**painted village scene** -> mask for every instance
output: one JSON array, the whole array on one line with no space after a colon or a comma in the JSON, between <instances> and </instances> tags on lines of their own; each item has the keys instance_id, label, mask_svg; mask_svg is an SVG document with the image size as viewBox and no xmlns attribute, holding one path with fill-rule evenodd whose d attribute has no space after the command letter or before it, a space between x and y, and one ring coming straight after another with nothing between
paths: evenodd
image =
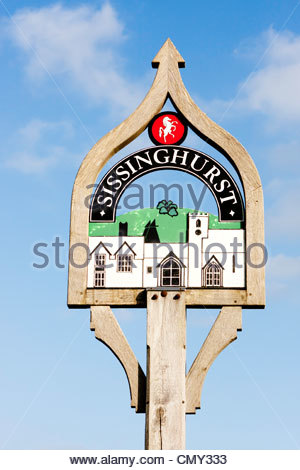
<instances>
[{"instance_id":1,"label":"painted village scene","mask_svg":"<svg viewBox=\"0 0 300 470\"><path fill-rule=\"evenodd\" d=\"M110 220L104 220L108 211L103 205L95 208L96 216L91 215L89 226L89 258L87 287L96 289L111 288L201 288L245 288L245 234L241 217L235 217L236 196L232 190L226 196L217 200L219 207L219 214L178 207L177 203L171 200L158 200L155 207L138 209L119 215L115 211ZM116 184L116 175L126 175L125 167L133 173L133 166L138 162L141 175L156 168L148 168L156 157L156 167L162 160L162 154L168 169L176 169L171 163L181 164L189 162L189 168L202 169L191 150L183 148L186 153L178 153L183 147L170 148L171 142L176 141L174 131L179 119L169 114L160 118L161 127L157 127L157 119L153 121L158 133L152 141L159 146L160 156L155 147L144 150L144 154L135 155L135 160L124 159L124 163L113 169L114 172L106 181L114 182L115 195L121 186ZM222 167L202 156L204 169L199 177L218 198L222 190L231 184L228 175L222 176ZM98 201L107 201L107 206L117 205L117 199L112 202L100 192L105 187L105 178L98 185ZM226 209L225 220L220 217L220 208L223 204ZM165 132L174 133L174 139L169 135ZM221 174L223 180L216 179ZM106 189L107 195L113 191ZM181 130L181 136L187 131ZM167 161L168 151L171 156ZM228 185L224 183L226 176Z\"/></svg>"},{"instance_id":2,"label":"painted village scene","mask_svg":"<svg viewBox=\"0 0 300 470\"><path fill-rule=\"evenodd\" d=\"M155 209L141 209L117 216L115 223L90 223L89 230L89 239L90 259L88 271L88 288L139 288L164 287L214 287L241 288L245 286L244 264L245 260L244 239L244 231L237 222L226 222L220 223L217 216L203 212L194 212L187 209L179 209L173 202L161 201ZM209 257L205 256L209 245L213 245L209 252ZM215 245L221 241L226 250ZM232 246L235 239L235 247Z\"/></svg>"}]
</instances>

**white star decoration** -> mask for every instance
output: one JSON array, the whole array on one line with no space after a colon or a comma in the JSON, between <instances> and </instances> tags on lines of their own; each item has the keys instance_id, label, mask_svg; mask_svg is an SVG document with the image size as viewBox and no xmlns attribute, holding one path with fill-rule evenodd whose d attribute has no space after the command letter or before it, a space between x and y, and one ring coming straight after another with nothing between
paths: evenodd
<instances>
[{"instance_id":1,"label":"white star decoration","mask_svg":"<svg viewBox=\"0 0 300 470\"><path fill-rule=\"evenodd\" d=\"M233 216L235 213L235 212L231 210L229 213L229 215Z\"/></svg>"},{"instance_id":2,"label":"white star decoration","mask_svg":"<svg viewBox=\"0 0 300 470\"><path fill-rule=\"evenodd\" d=\"M100 213L101 216L104 216L105 215L105 211L103 209Z\"/></svg>"}]
</instances>

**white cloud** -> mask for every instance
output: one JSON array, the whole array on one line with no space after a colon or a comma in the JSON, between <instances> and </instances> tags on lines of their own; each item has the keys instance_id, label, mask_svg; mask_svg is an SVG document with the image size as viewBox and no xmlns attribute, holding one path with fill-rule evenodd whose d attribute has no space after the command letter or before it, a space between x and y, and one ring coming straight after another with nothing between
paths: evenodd
<instances>
[{"instance_id":1,"label":"white cloud","mask_svg":"<svg viewBox=\"0 0 300 470\"><path fill-rule=\"evenodd\" d=\"M69 151L61 143L66 137L71 136L73 131L71 125L64 121L56 123L43 121L36 119L31 121L25 126L17 131L16 138L10 148L9 156L4 162L5 166L26 174L39 174L43 173L50 168L56 165L58 161L65 161L71 158L75 160L74 155L70 155Z\"/></svg>"},{"instance_id":2,"label":"white cloud","mask_svg":"<svg viewBox=\"0 0 300 470\"><path fill-rule=\"evenodd\" d=\"M73 135L73 130L72 126L69 122L65 121L61 121L56 123L54 122L49 122L43 121L39 119L33 119L27 123L24 127L19 130L20 135L28 145L33 145L37 143L41 139L41 135L48 133L51 131L55 132L59 129L64 135L69 137Z\"/></svg>"},{"instance_id":3,"label":"white cloud","mask_svg":"<svg viewBox=\"0 0 300 470\"><path fill-rule=\"evenodd\" d=\"M242 43L238 49L234 51L237 58L253 62L254 69L238 86L235 96L230 100L216 98L210 101L198 100L202 109L218 121L222 121L224 117L235 118L255 113L266 117L268 124L273 131L286 122L289 126L292 122L298 123L300 119L300 95L299 91L300 75L300 36L289 31L278 32L271 28L259 36Z\"/></svg>"},{"instance_id":4,"label":"white cloud","mask_svg":"<svg viewBox=\"0 0 300 470\"><path fill-rule=\"evenodd\" d=\"M300 256L292 257L287 256L282 254L279 254L275 256L270 258L267 264L267 271L269 272L273 279L289 281L292 279L298 278L299 282L300 274Z\"/></svg>"},{"instance_id":5,"label":"white cloud","mask_svg":"<svg viewBox=\"0 0 300 470\"><path fill-rule=\"evenodd\" d=\"M291 257L281 254L269 258L266 267L266 283L268 290L269 294L273 296L277 296L286 295L287 292L292 292L291 286L296 289L299 284L300 278L300 256Z\"/></svg>"},{"instance_id":6,"label":"white cloud","mask_svg":"<svg viewBox=\"0 0 300 470\"><path fill-rule=\"evenodd\" d=\"M107 102L125 110L133 110L142 95L140 86L125 78L121 68L121 58L118 52L118 48L124 41L123 25L117 16L116 12L109 3L105 3L100 10L89 6L80 6L75 8L65 7L60 4L34 9L19 10L13 15L12 20L5 25L7 33L14 43L26 53L26 72L32 80L36 81L49 73L55 78L59 77L65 80L69 87L72 86L96 102Z\"/></svg>"},{"instance_id":7,"label":"white cloud","mask_svg":"<svg viewBox=\"0 0 300 470\"><path fill-rule=\"evenodd\" d=\"M250 77L243 87L241 97L236 105L266 114L270 119L283 121L300 120L300 95L299 91L300 75L300 36L288 31L278 33L272 28L262 35L260 42L264 45L265 51L264 55L260 55L261 65ZM261 44L259 47L261 54Z\"/></svg>"},{"instance_id":8,"label":"white cloud","mask_svg":"<svg viewBox=\"0 0 300 470\"><path fill-rule=\"evenodd\" d=\"M271 181L269 185L265 188L265 192L268 198L269 203L266 213L266 230L267 236L270 240L281 239L283 243L292 240L298 240L300 236L300 213L299 209L300 205L300 179L281 180L277 179Z\"/></svg>"},{"instance_id":9,"label":"white cloud","mask_svg":"<svg viewBox=\"0 0 300 470\"><path fill-rule=\"evenodd\" d=\"M50 167L56 164L57 159L54 155L50 157L40 156L33 153L28 153L21 151L16 153L12 155L10 159L6 161L6 167L14 169L26 174L37 174L42 173Z\"/></svg>"},{"instance_id":10,"label":"white cloud","mask_svg":"<svg viewBox=\"0 0 300 470\"><path fill-rule=\"evenodd\" d=\"M280 143L272 147L268 152L268 158L271 165L276 167L277 171L279 168L281 172L289 173L291 175L295 175L295 166L300 168L300 141L296 140L295 137L288 142Z\"/></svg>"}]
</instances>

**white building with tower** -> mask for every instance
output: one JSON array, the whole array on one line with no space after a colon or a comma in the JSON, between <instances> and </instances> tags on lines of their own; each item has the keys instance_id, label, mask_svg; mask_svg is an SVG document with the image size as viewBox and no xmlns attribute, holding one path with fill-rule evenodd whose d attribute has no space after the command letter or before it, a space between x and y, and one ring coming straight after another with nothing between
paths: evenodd
<instances>
[{"instance_id":1,"label":"white building with tower","mask_svg":"<svg viewBox=\"0 0 300 470\"><path fill-rule=\"evenodd\" d=\"M121 234L112 236L89 236L89 247L90 253L88 271L88 288L148 288L167 287L206 288L245 288L245 249L244 230L240 228L219 228L220 224L215 229L210 223L209 214L202 212L192 212L187 214L186 227L186 242L178 243L168 243L150 239L145 236L127 236L127 230ZM164 221L168 222L168 216Z\"/></svg>"}]
</instances>

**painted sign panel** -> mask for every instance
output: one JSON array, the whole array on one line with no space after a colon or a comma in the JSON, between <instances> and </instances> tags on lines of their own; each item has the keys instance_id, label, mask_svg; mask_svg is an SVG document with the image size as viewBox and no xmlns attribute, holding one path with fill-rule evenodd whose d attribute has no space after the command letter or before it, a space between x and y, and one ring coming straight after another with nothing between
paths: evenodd
<instances>
[{"instance_id":1,"label":"painted sign panel","mask_svg":"<svg viewBox=\"0 0 300 470\"><path fill-rule=\"evenodd\" d=\"M89 223L89 244L90 260L88 270L88 288L149 288L160 287L219 288L245 288L245 254L244 231L240 222L219 222L218 217L208 213L179 208L171 201L160 201L155 209L147 208L141 209L117 216L115 223Z\"/></svg>"},{"instance_id":2,"label":"painted sign panel","mask_svg":"<svg viewBox=\"0 0 300 470\"><path fill-rule=\"evenodd\" d=\"M183 118L172 112L163 112L153 118L148 127L149 135L155 146L140 150L122 159L107 172L96 188L90 207L89 242L90 261L88 271L88 288L143 288L166 287L211 288L245 288L244 203L237 184L227 170L217 161L205 153L178 144L183 141L187 133L187 126ZM122 194L134 180L150 172L172 169L186 172L201 180L212 192L218 208L218 216L201 211L197 211L187 208L179 208L174 201L159 200L156 207L140 209L121 215L116 215L118 203Z\"/></svg>"}]
</instances>

